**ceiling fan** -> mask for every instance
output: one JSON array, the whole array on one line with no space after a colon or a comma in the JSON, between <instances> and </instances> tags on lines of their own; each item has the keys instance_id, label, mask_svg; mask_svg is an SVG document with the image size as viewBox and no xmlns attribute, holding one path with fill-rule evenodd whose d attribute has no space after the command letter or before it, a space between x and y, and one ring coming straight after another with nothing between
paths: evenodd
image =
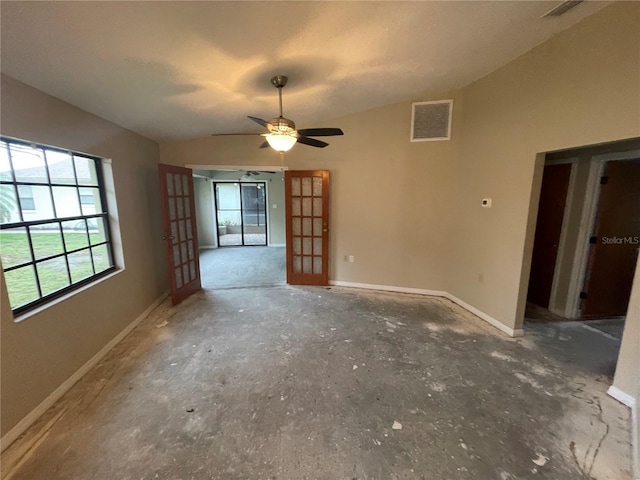
<instances>
[{"instance_id":1,"label":"ceiling fan","mask_svg":"<svg viewBox=\"0 0 640 480\"><path fill-rule=\"evenodd\" d=\"M274 174L278 172L272 171L246 171L246 175L249 176L258 176L262 174Z\"/></svg>"},{"instance_id":2,"label":"ceiling fan","mask_svg":"<svg viewBox=\"0 0 640 480\"><path fill-rule=\"evenodd\" d=\"M288 151L297 143L299 143L319 148L323 148L329 145L328 143L311 137L324 136L332 136L343 135L343 131L339 128L312 128L296 130L295 123L291 120L283 116L282 99L282 90L289 80L285 75L277 75L271 78L271 83L278 89L279 97L279 105L280 115L267 121L257 117L248 116L248 118L266 128L268 132L260 135L265 137L266 141L259 148L265 148L270 146L275 150L282 153Z\"/></svg>"},{"instance_id":3,"label":"ceiling fan","mask_svg":"<svg viewBox=\"0 0 640 480\"><path fill-rule=\"evenodd\" d=\"M273 171L257 171L239 170L235 170L235 172L241 173L240 179L250 179L255 176L255 177L259 176L263 174L275 174L279 172Z\"/></svg>"}]
</instances>

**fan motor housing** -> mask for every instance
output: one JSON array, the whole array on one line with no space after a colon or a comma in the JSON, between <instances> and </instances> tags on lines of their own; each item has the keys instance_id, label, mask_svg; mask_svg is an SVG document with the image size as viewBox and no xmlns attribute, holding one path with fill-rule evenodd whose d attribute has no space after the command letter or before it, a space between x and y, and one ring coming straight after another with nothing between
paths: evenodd
<instances>
[{"instance_id":1,"label":"fan motor housing","mask_svg":"<svg viewBox=\"0 0 640 480\"><path fill-rule=\"evenodd\" d=\"M295 132L295 123L291 120L284 117L277 117L272 119L268 122L268 126L269 130L273 133L287 134L291 134Z\"/></svg>"},{"instance_id":2,"label":"fan motor housing","mask_svg":"<svg viewBox=\"0 0 640 480\"><path fill-rule=\"evenodd\" d=\"M272 77L270 81L276 88L282 88L286 85L288 81L288 77L284 75L277 75L273 77Z\"/></svg>"}]
</instances>

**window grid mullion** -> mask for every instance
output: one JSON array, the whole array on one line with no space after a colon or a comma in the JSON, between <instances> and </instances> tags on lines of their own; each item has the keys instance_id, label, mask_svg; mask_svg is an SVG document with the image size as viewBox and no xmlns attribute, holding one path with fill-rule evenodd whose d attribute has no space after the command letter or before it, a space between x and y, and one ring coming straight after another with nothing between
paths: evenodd
<instances>
[{"instance_id":1,"label":"window grid mullion","mask_svg":"<svg viewBox=\"0 0 640 480\"><path fill-rule=\"evenodd\" d=\"M65 217L48 219L46 220L38 220L22 222L18 222L5 224L0 224L0 229L9 229L21 227L41 225L52 223L55 223L59 221L64 222L68 221L88 219L99 218L106 219L108 215L107 213L98 213L84 216Z\"/></svg>"},{"instance_id":2,"label":"window grid mullion","mask_svg":"<svg viewBox=\"0 0 640 480\"><path fill-rule=\"evenodd\" d=\"M76 192L78 198L78 202L80 210L80 213L83 214L82 208L82 204L80 196L79 187L79 183L77 175L77 171L75 163L75 158L72 154L71 157L71 161L74 177L75 182Z\"/></svg>"},{"instance_id":3,"label":"window grid mullion","mask_svg":"<svg viewBox=\"0 0 640 480\"><path fill-rule=\"evenodd\" d=\"M94 258L93 254L93 250L91 244L90 236L88 232L88 224L87 227L87 234L89 241L89 245L88 249L91 260L91 263L93 275L95 275L96 271Z\"/></svg>"},{"instance_id":4,"label":"window grid mullion","mask_svg":"<svg viewBox=\"0 0 640 480\"><path fill-rule=\"evenodd\" d=\"M31 258L31 263L35 277L35 279L39 297L42 297L42 290L38 270L36 264L35 254L32 241L30 227L26 227L27 237L30 250Z\"/></svg>"},{"instance_id":5,"label":"window grid mullion","mask_svg":"<svg viewBox=\"0 0 640 480\"><path fill-rule=\"evenodd\" d=\"M77 170L75 162L75 156L74 154L70 152L71 160L74 176L74 186L79 187L79 182L77 174Z\"/></svg>"},{"instance_id":6,"label":"window grid mullion","mask_svg":"<svg viewBox=\"0 0 640 480\"><path fill-rule=\"evenodd\" d=\"M18 180L14 181L4 180L0 180L0 184L15 184L21 186L44 186L49 185L57 187L77 187L96 188L100 187L93 185L85 185L68 183L64 183L50 182L51 183L41 182L26 181Z\"/></svg>"},{"instance_id":7,"label":"window grid mullion","mask_svg":"<svg viewBox=\"0 0 640 480\"><path fill-rule=\"evenodd\" d=\"M67 278L70 286L71 284L72 286L72 281L69 262L68 258L68 254L67 243L64 234L63 226L62 225L62 221L58 222L60 234L62 239L64 253L61 255L64 255L66 268L67 270Z\"/></svg>"},{"instance_id":8,"label":"window grid mullion","mask_svg":"<svg viewBox=\"0 0 640 480\"><path fill-rule=\"evenodd\" d=\"M91 261L92 271L95 276L95 272L96 274L95 268L93 254L91 246L91 239L89 231L89 225L87 221L85 219L85 228L86 236L88 244L88 249ZM78 194L78 201L79 199L79 192Z\"/></svg>"},{"instance_id":9,"label":"window grid mullion","mask_svg":"<svg viewBox=\"0 0 640 480\"><path fill-rule=\"evenodd\" d=\"M69 252L62 253L41 258L34 261L31 261L5 268L4 271L7 272L21 268L31 265L36 265L43 262L71 254L86 250L90 248L97 247L105 245L110 245L110 242L105 241L97 244L93 246L84 247L68 251Z\"/></svg>"},{"instance_id":10,"label":"window grid mullion","mask_svg":"<svg viewBox=\"0 0 640 480\"><path fill-rule=\"evenodd\" d=\"M58 217L55 202L55 198L53 194L53 188L51 184L51 180L48 165L48 161L46 153L43 149L43 153L45 161L45 167L47 178L47 186L48 184L50 194L52 207L53 211L53 217L56 218Z\"/></svg>"},{"instance_id":11,"label":"window grid mullion","mask_svg":"<svg viewBox=\"0 0 640 480\"><path fill-rule=\"evenodd\" d=\"M21 224L24 220L21 203L20 201L18 189L16 182L15 170L14 168L11 149L9 143L5 142L7 146L7 150L9 163L10 167L14 193L18 208L18 212Z\"/></svg>"}]
</instances>

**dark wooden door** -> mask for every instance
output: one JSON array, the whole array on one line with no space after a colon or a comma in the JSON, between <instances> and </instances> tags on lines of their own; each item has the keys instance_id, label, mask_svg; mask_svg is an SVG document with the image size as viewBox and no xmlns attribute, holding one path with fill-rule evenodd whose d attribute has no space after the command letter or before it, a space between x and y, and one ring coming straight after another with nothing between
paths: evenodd
<instances>
[{"instance_id":1,"label":"dark wooden door","mask_svg":"<svg viewBox=\"0 0 640 480\"><path fill-rule=\"evenodd\" d=\"M159 169L161 202L163 210L163 237L166 247L166 254L170 284L171 298L174 305L179 303L195 292L201 290L198 247L196 229L195 208L192 169L160 164Z\"/></svg>"},{"instance_id":2,"label":"dark wooden door","mask_svg":"<svg viewBox=\"0 0 640 480\"><path fill-rule=\"evenodd\" d=\"M328 246L329 224L329 171L285 171L285 180L286 229L287 237L286 249L287 259L287 283L298 285L328 285Z\"/></svg>"},{"instance_id":3,"label":"dark wooden door","mask_svg":"<svg viewBox=\"0 0 640 480\"><path fill-rule=\"evenodd\" d=\"M544 168L532 257L532 261L527 300L537 305L548 308L554 275L568 189L572 164L546 165Z\"/></svg>"},{"instance_id":4,"label":"dark wooden door","mask_svg":"<svg viewBox=\"0 0 640 480\"><path fill-rule=\"evenodd\" d=\"M626 315L640 243L640 159L620 161L610 161L605 164L604 174L601 180L596 219L583 291L581 306L581 317L585 319L613 317Z\"/></svg>"}]
</instances>

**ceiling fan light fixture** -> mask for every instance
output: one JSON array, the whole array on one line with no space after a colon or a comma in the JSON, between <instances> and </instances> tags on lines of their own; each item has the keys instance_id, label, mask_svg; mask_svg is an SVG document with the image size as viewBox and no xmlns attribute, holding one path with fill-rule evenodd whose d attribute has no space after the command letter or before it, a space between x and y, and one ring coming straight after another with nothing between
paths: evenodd
<instances>
[{"instance_id":1,"label":"ceiling fan light fixture","mask_svg":"<svg viewBox=\"0 0 640 480\"><path fill-rule=\"evenodd\" d=\"M311 138L315 136L326 136L343 135L342 129L336 128L309 128L297 131L295 124L292 120L283 116L282 99L282 88L287 84L287 77L282 75L277 75L271 79L271 83L278 89L279 105L279 111L280 115L268 121L258 117L248 116L249 119L267 129L268 133L258 134L264 137L266 141L261 144L259 148L266 148L270 147L280 153L289 151L295 143L299 143L318 148L323 148L329 145L328 143L314 138Z\"/></svg>"},{"instance_id":2,"label":"ceiling fan light fixture","mask_svg":"<svg viewBox=\"0 0 640 480\"><path fill-rule=\"evenodd\" d=\"M291 135L285 134L270 133L266 135L266 139L270 146L275 150L279 152L287 152L294 146L297 141L296 137Z\"/></svg>"}]
</instances>

